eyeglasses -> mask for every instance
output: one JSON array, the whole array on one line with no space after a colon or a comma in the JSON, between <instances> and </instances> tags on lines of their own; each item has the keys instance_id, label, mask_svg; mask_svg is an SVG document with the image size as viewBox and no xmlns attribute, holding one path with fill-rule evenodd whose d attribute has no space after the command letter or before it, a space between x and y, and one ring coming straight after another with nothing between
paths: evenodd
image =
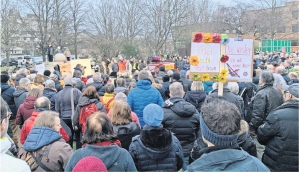
<instances>
[{"instance_id":1,"label":"eyeglasses","mask_svg":"<svg viewBox=\"0 0 300 172\"><path fill-rule=\"evenodd\" d=\"M8 120L11 116L12 115L8 113L8 115L2 119L1 120L1 124L2 122L5 118L8 118Z\"/></svg>"}]
</instances>

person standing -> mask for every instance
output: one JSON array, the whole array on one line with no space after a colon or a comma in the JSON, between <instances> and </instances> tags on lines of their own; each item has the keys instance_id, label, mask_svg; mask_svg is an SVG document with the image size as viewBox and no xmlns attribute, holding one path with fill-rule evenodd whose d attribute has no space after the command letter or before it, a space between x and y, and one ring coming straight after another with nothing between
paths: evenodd
<instances>
[{"instance_id":1,"label":"person standing","mask_svg":"<svg viewBox=\"0 0 300 172\"><path fill-rule=\"evenodd\" d=\"M54 50L51 44L49 44L47 48L47 52L48 60L49 62L53 62L53 58Z\"/></svg>"},{"instance_id":2,"label":"person standing","mask_svg":"<svg viewBox=\"0 0 300 172\"><path fill-rule=\"evenodd\" d=\"M65 57L66 55L67 61L70 61L71 52L70 51L67 47L65 51L64 52Z\"/></svg>"},{"instance_id":3,"label":"person standing","mask_svg":"<svg viewBox=\"0 0 300 172\"><path fill-rule=\"evenodd\" d=\"M183 60L181 56L179 56L179 60L177 60L176 65L176 66L179 71L184 70L185 60Z\"/></svg>"}]
</instances>

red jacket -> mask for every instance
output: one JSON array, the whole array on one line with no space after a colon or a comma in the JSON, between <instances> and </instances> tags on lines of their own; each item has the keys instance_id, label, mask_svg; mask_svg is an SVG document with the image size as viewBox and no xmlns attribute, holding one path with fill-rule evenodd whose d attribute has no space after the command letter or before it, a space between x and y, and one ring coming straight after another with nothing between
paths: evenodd
<instances>
[{"instance_id":1,"label":"red jacket","mask_svg":"<svg viewBox=\"0 0 300 172\"><path fill-rule=\"evenodd\" d=\"M34 111L29 119L26 121L25 122L21 130L20 137L20 141L22 145L23 145L28 135L33 127L35 121L37 117L41 112ZM60 129L60 133L62 136L62 137L66 142L69 141L69 137L64 129L64 128L61 127Z\"/></svg>"},{"instance_id":2,"label":"red jacket","mask_svg":"<svg viewBox=\"0 0 300 172\"><path fill-rule=\"evenodd\" d=\"M24 101L24 103L19 106L18 111L16 117L16 124L19 125L23 125L24 121L25 121L29 118L30 118L34 110L34 103L37 98L38 97L28 96Z\"/></svg>"},{"instance_id":3,"label":"red jacket","mask_svg":"<svg viewBox=\"0 0 300 172\"><path fill-rule=\"evenodd\" d=\"M122 73L126 71L126 61L120 61L118 62L119 72L121 72Z\"/></svg>"}]
</instances>

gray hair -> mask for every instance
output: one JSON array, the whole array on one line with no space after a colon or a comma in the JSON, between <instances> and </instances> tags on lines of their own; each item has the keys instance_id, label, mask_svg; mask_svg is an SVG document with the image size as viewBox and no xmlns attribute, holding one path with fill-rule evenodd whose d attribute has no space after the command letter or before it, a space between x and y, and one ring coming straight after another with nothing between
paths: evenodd
<instances>
[{"instance_id":1,"label":"gray hair","mask_svg":"<svg viewBox=\"0 0 300 172\"><path fill-rule=\"evenodd\" d=\"M276 73L281 74L287 73L286 72L286 71L284 67L282 66L280 66L276 68Z\"/></svg>"},{"instance_id":2,"label":"gray hair","mask_svg":"<svg viewBox=\"0 0 300 172\"><path fill-rule=\"evenodd\" d=\"M34 79L35 78L36 74L31 74L26 76L32 83Z\"/></svg>"},{"instance_id":3,"label":"gray hair","mask_svg":"<svg viewBox=\"0 0 300 172\"><path fill-rule=\"evenodd\" d=\"M116 100L120 100L126 102L127 102L127 96L122 92L120 92L116 94L115 99Z\"/></svg>"},{"instance_id":4,"label":"gray hair","mask_svg":"<svg viewBox=\"0 0 300 172\"><path fill-rule=\"evenodd\" d=\"M105 87L105 92L111 94L113 93L115 88L114 84L109 83L109 85L108 83Z\"/></svg>"},{"instance_id":5,"label":"gray hair","mask_svg":"<svg viewBox=\"0 0 300 172\"><path fill-rule=\"evenodd\" d=\"M90 84L94 82L94 79L93 78L89 78L86 83L86 85Z\"/></svg>"},{"instance_id":6,"label":"gray hair","mask_svg":"<svg viewBox=\"0 0 300 172\"><path fill-rule=\"evenodd\" d=\"M66 76L64 79L64 84L67 85L73 85L72 77L70 76Z\"/></svg>"},{"instance_id":7,"label":"gray hair","mask_svg":"<svg viewBox=\"0 0 300 172\"><path fill-rule=\"evenodd\" d=\"M191 85L191 91L204 91L204 87L202 82L200 81L193 81Z\"/></svg>"},{"instance_id":8,"label":"gray hair","mask_svg":"<svg viewBox=\"0 0 300 172\"><path fill-rule=\"evenodd\" d=\"M143 70L139 72L138 76L138 80L149 79L149 75L148 71L144 70Z\"/></svg>"},{"instance_id":9,"label":"gray hair","mask_svg":"<svg viewBox=\"0 0 300 172\"><path fill-rule=\"evenodd\" d=\"M35 100L34 105L35 109L40 108L49 108L51 102L50 101L47 97L39 97L39 98Z\"/></svg>"},{"instance_id":10,"label":"gray hair","mask_svg":"<svg viewBox=\"0 0 300 172\"><path fill-rule=\"evenodd\" d=\"M228 84L227 88L233 93L237 95L238 95L239 91L239 88L238 83L234 82L228 82Z\"/></svg>"},{"instance_id":11,"label":"gray hair","mask_svg":"<svg viewBox=\"0 0 300 172\"><path fill-rule=\"evenodd\" d=\"M167 73L167 75L172 76L174 72L172 70L168 70Z\"/></svg>"},{"instance_id":12,"label":"gray hair","mask_svg":"<svg viewBox=\"0 0 300 172\"><path fill-rule=\"evenodd\" d=\"M55 88L55 82L53 80L49 79L50 80L46 80L44 84L45 84L45 88Z\"/></svg>"},{"instance_id":13,"label":"gray hair","mask_svg":"<svg viewBox=\"0 0 300 172\"><path fill-rule=\"evenodd\" d=\"M26 75L28 71L27 70L26 68L23 68L19 69L19 74L25 74Z\"/></svg>"},{"instance_id":14,"label":"gray hair","mask_svg":"<svg viewBox=\"0 0 300 172\"><path fill-rule=\"evenodd\" d=\"M102 76L101 73L97 72L95 73L94 73L93 77L93 81L96 82L102 82L103 78L102 80Z\"/></svg>"},{"instance_id":15,"label":"gray hair","mask_svg":"<svg viewBox=\"0 0 300 172\"><path fill-rule=\"evenodd\" d=\"M283 90L286 85L287 85L284 79L280 74L275 74L274 72L273 77L274 77L273 86L274 87L280 90Z\"/></svg>"},{"instance_id":16,"label":"gray hair","mask_svg":"<svg viewBox=\"0 0 300 172\"><path fill-rule=\"evenodd\" d=\"M172 94L172 97L178 97L183 98L184 92L182 84L178 82L176 82L172 83L169 87L170 91L171 96Z\"/></svg>"},{"instance_id":17,"label":"gray hair","mask_svg":"<svg viewBox=\"0 0 300 172\"><path fill-rule=\"evenodd\" d=\"M267 70L264 71L263 70L260 76L260 80L265 84L268 84L273 85L274 83L274 77L272 72Z\"/></svg>"},{"instance_id":18,"label":"gray hair","mask_svg":"<svg viewBox=\"0 0 300 172\"><path fill-rule=\"evenodd\" d=\"M26 86L31 83L29 79L27 78L22 78L21 80L20 78L19 85L20 86Z\"/></svg>"},{"instance_id":19,"label":"gray hair","mask_svg":"<svg viewBox=\"0 0 300 172\"><path fill-rule=\"evenodd\" d=\"M118 78L116 82L117 87L125 87L126 85L125 79L121 78Z\"/></svg>"},{"instance_id":20,"label":"gray hair","mask_svg":"<svg viewBox=\"0 0 300 172\"><path fill-rule=\"evenodd\" d=\"M82 74L79 70L75 70L73 73L73 77L76 78L81 78L81 74Z\"/></svg>"}]
</instances>

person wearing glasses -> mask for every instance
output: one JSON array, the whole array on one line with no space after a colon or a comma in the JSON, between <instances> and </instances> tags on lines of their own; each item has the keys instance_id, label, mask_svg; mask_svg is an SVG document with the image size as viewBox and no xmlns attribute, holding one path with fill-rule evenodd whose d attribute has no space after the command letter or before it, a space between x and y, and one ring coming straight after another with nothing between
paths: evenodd
<instances>
[{"instance_id":1,"label":"person wearing glasses","mask_svg":"<svg viewBox=\"0 0 300 172\"><path fill-rule=\"evenodd\" d=\"M260 144L265 145L266 147L262 161L263 163L271 169L271 171L299 171L299 132L299 84L293 84L284 88L284 97L286 101L280 106L271 112L266 119L266 122L258 128L257 134L257 138Z\"/></svg>"},{"instance_id":2,"label":"person wearing glasses","mask_svg":"<svg viewBox=\"0 0 300 172\"><path fill-rule=\"evenodd\" d=\"M7 137L6 135L7 133L9 122L10 114L7 109L6 102L1 98L1 102L0 104L1 108L1 112L0 131L1 136L0 143L0 151L1 149L0 158L0 162L1 166L0 167L0 171L6 171L25 172L30 172L30 169L26 162L16 158L13 155L9 150L10 146L11 148L11 143Z\"/></svg>"}]
</instances>

